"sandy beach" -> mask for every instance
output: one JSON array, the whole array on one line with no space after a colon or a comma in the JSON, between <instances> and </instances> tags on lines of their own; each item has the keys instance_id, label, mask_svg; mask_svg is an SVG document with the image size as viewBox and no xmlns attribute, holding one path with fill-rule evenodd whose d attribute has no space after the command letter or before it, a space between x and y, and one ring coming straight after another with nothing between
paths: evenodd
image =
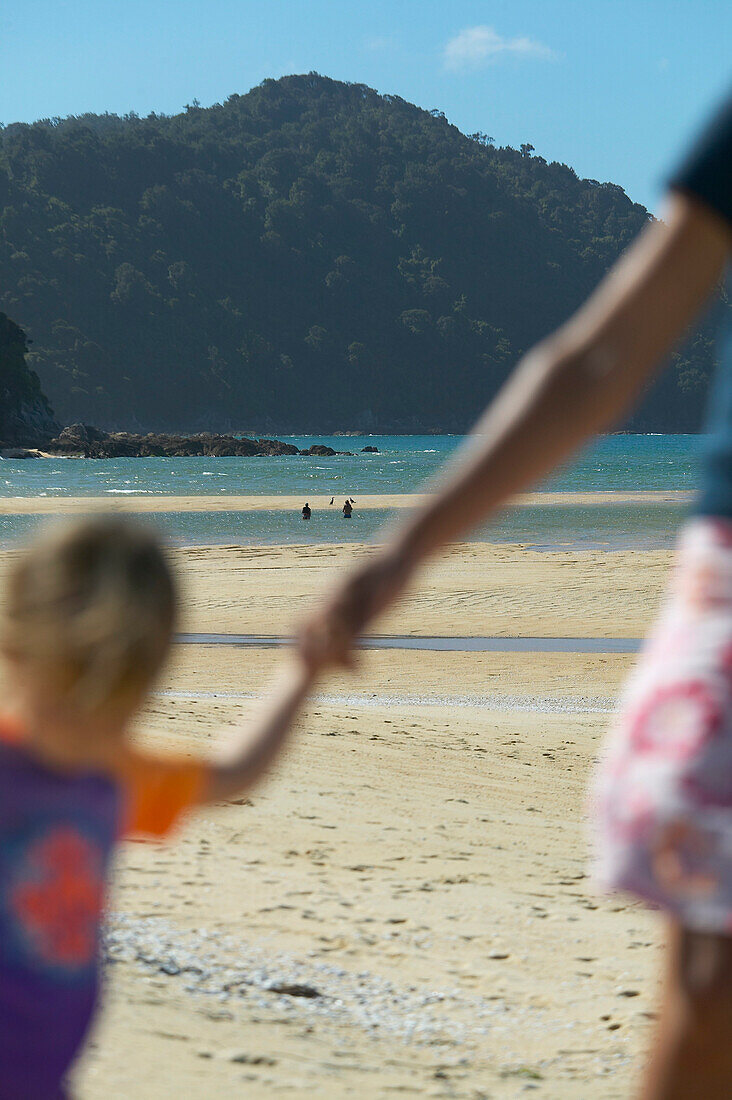
<instances>
[{"instance_id":1,"label":"sandy beach","mask_svg":"<svg viewBox=\"0 0 732 1100\"><path fill-rule=\"evenodd\" d=\"M552 4L249 2L86 4L39 0L0 21L6 105L0 113L0 969L0 1100L641 1100L732 1100L732 1055L726 1051L729 817L732 666L732 402L730 398L730 10L720 3ZM601 888L600 877L657 898L658 908Z\"/></svg>"},{"instance_id":2,"label":"sandy beach","mask_svg":"<svg viewBox=\"0 0 732 1100\"><path fill-rule=\"evenodd\" d=\"M115 879L108 933L109 972L104 1010L74 1082L78 1099L296 1095L380 1097L393 1095L510 1098L530 1093L551 1100L625 1098L649 1037L655 1005L659 929L655 918L625 898L598 899L589 883L585 791L617 694L634 658L621 654L364 652L357 677L339 673L320 687L279 770L250 796L192 815L175 844L125 846ZM421 576L410 598L374 628L379 633L637 637L646 630L664 588L669 552L537 553L515 547L472 544L453 548ZM285 634L345 569L370 551L357 545L277 548L221 547L174 550L185 594L184 630ZM181 645L140 725L142 737L166 749L206 754L230 725L253 714L281 652Z\"/></svg>"},{"instance_id":3,"label":"sandy beach","mask_svg":"<svg viewBox=\"0 0 732 1100\"><path fill-rule=\"evenodd\" d=\"M650 623L664 585L672 555L671 551L567 551L543 552L503 545L473 543L449 548L414 584L410 598L373 625L372 634L393 634L477 636L487 635L567 637L641 637ZM269 635L290 634L304 615L346 570L374 551L370 547L347 545L267 547L231 546L176 548L170 553L181 580L183 611L181 631L248 633ZM0 555L0 582L4 566L17 551L9 548Z\"/></svg>"},{"instance_id":4,"label":"sandy beach","mask_svg":"<svg viewBox=\"0 0 732 1100\"><path fill-rule=\"evenodd\" d=\"M104 496L70 496L0 497L0 515L55 515L84 514L102 509L138 513L249 511L300 511L305 500L305 496L271 495L255 495L239 496L228 494L217 495L173 496L155 493L111 492ZM682 491L647 491L631 492L610 491L606 492L536 492L521 494L512 500L511 507L586 505L672 504L681 506L691 501L692 494ZM415 508L427 499L427 494L390 494L359 495L355 510L387 509L391 510ZM338 498L330 505L330 496L309 496L308 500L313 510L339 509L344 500Z\"/></svg>"}]
</instances>

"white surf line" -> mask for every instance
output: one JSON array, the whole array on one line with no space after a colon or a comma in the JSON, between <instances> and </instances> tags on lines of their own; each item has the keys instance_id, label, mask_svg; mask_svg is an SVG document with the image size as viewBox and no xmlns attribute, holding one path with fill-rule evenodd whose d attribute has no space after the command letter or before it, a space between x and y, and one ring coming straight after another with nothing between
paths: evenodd
<instances>
[{"instance_id":1,"label":"white surf line","mask_svg":"<svg viewBox=\"0 0 732 1100\"><path fill-rule=\"evenodd\" d=\"M428 707L481 709L498 712L603 714L612 713L616 708L616 701L611 697L594 697L572 696L560 697L506 694L476 695L353 694L322 693L312 696L312 703L330 706L373 707ZM154 693L156 697L191 700L254 700L264 698L266 693L256 692L161 690Z\"/></svg>"},{"instance_id":2,"label":"white surf line","mask_svg":"<svg viewBox=\"0 0 732 1100\"><path fill-rule=\"evenodd\" d=\"M157 917L138 918L129 914L111 914L107 919L104 938L104 953L109 962L134 964L159 980L164 977L193 997L208 997L248 1015L269 1011L277 1017L293 1015L361 1028L372 1034L389 1034L408 1042L456 1045L482 1036L526 1028L561 1031L566 1025L541 1008L532 1008L530 1013L515 1006L510 1010L504 998L472 996L459 988L436 989L423 983L400 987L382 976L366 971L352 972L314 957L315 951L302 959L273 951L266 943L254 945L220 932L180 929ZM398 933L417 950L430 945L427 933L406 927ZM385 942L391 942L396 933L385 932Z\"/></svg>"}]
</instances>

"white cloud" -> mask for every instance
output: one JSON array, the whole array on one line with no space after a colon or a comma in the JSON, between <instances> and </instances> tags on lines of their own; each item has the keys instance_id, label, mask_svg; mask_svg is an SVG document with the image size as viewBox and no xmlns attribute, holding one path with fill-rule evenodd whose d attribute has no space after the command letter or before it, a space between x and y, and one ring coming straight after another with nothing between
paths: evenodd
<instances>
[{"instance_id":1,"label":"white cloud","mask_svg":"<svg viewBox=\"0 0 732 1100\"><path fill-rule=\"evenodd\" d=\"M373 36L365 39L363 44L366 49L371 51L378 52L387 51L395 47L396 43L394 37L384 36Z\"/></svg>"},{"instance_id":2,"label":"white cloud","mask_svg":"<svg viewBox=\"0 0 732 1100\"><path fill-rule=\"evenodd\" d=\"M479 25L462 30L446 44L443 57L446 69L456 71L477 68L495 59L499 54L510 54L516 56L552 59L557 56L548 46L527 37L506 38L498 34L492 27L485 25Z\"/></svg>"}]
</instances>

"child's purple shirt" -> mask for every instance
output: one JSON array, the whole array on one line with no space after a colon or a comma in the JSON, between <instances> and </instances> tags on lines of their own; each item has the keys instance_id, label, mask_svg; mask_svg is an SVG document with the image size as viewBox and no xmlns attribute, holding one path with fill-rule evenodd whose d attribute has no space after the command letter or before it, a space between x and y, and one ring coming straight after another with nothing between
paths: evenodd
<instances>
[{"instance_id":1,"label":"child's purple shirt","mask_svg":"<svg viewBox=\"0 0 732 1100\"><path fill-rule=\"evenodd\" d=\"M109 859L120 831L121 799L119 786L107 777L94 774L61 774L44 767L18 743L10 742L0 729L0 1100L52 1100L63 1096L63 1077L83 1041L92 1016L98 989L100 927Z\"/></svg>"}]
</instances>

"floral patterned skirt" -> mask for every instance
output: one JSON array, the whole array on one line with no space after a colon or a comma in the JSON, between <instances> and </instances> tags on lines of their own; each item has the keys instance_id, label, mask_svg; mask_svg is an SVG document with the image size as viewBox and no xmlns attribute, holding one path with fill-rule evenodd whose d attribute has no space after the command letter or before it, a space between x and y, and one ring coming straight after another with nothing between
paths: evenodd
<instances>
[{"instance_id":1,"label":"floral patterned skirt","mask_svg":"<svg viewBox=\"0 0 732 1100\"><path fill-rule=\"evenodd\" d=\"M628 891L674 915L681 923L693 929L732 934L732 521L700 518L689 523L682 533L671 586L660 616L626 688L591 795L597 852L596 875L601 887Z\"/></svg>"}]
</instances>

